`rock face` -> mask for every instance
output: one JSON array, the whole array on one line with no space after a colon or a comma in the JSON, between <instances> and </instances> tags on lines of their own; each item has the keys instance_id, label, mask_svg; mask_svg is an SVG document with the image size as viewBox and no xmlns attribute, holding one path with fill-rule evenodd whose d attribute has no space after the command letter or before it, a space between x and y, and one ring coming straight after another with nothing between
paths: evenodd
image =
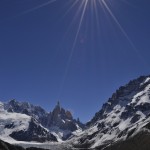
<instances>
[{"instance_id":1,"label":"rock face","mask_svg":"<svg viewBox=\"0 0 150 150\"><path fill-rule=\"evenodd\" d=\"M40 125L39 124L38 122L35 121L37 120L31 119L31 122L29 124L28 130L24 131L25 130L15 131L10 134L10 138L11 137L16 140L19 141L29 141L27 142L32 141L42 142L51 141L57 141L57 138L47 130Z\"/></svg>"},{"instance_id":2,"label":"rock face","mask_svg":"<svg viewBox=\"0 0 150 150\"><path fill-rule=\"evenodd\" d=\"M9 112L13 112L18 113L25 114L29 116L31 116L37 120L39 120L37 121L43 125L45 125L47 122L47 118L48 114L44 109L39 106L35 106L27 102L19 102L14 99L12 100L11 100L7 103L4 104L4 109L8 111Z\"/></svg>"},{"instance_id":3,"label":"rock face","mask_svg":"<svg viewBox=\"0 0 150 150\"><path fill-rule=\"evenodd\" d=\"M121 118L124 119L128 118L129 116L134 114L135 115L138 110L146 111L146 105L148 110L149 108L149 90L150 78L148 77L142 76L138 78L138 79L130 81L127 85L123 86L120 87L104 105L103 105L101 110L95 114L95 115L91 121L87 123L88 126L92 125L94 123L98 120L101 119L106 118L107 114L111 112L111 111L115 109L116 111L117 112L113 112L116 114L121 112L121 109L119 108L125 108L123 112L121 114ZM147 99L147 101L142 101L143 99ZM147 86L147 90L146 88Z\"/></svg>"},{"instance_id":4,"label":"rock face","mask_svg":"<svg viewBox=\"0 0 150 150\"><path fill-rule=\"evenodd\" d=\"M150 134L146 129L145 127L145 131L141 131L134 136L124 141L119 141L115 143L110 144L110 145L103 148L103 150L149 150L150 148L150 144L149 140L150 138ZM101 150L101 147L98 147L94 150Z\"/></svg>"},{"instance_id":5,"label":"rock face","mask_svg":"<svg viewBox=\"0 0 150 150\"><path fill-rule=\"evenodd\" d=\"M57 141L57 138L56 140L55 135L58 139L59 140L65 140L70 137L73 131L80 129L82 129L84 126L81 122L74 119L70 111L66 110L65 109L61 107L59 101L52 112L47 112L42 108L39 106L35 106L29 103L25 102L19 102L15 100L12 100L7 103L3 104L0 105L3 106L3 109L10 113L15 113L24 114L31 117L32 118L32 122L30 123L28 131L20 131L11 133L11 137L17 140L30 141L34 140L35 141L41 142L50 141ZM8 128L12 128L10 127L13 126L13 122L11 125L11 123L7 125ZM33 134L33 130L34 128L34 132ZM52 135L53 133L55 136ZM39 138L38 136L39 134Z\"/></svg>"},{"instance_id":6,"label":"rock face","mask_svg":"<svg viewBox=\"0 0 150 150\"><path fill-rule=\"evenodd\" d=\"M74 143L75 147L92 148L99 147L99 149L101 149L110 144L111 145L116 142L123 140L127 140L133 137L139 133L145 131L149 132L149 128L146 128L150 122L150 76L142 76L135 80L130 81L129 83L124 86L120 87L104 105L103 105L101 110L95 114L95 116L87 123L88 129L83 132L75 139Z\"/></svg>"},{"instance_id":7,"label":"rock face","mask_svg":"<svg viewBox=\"0 0 150 150\"><path fill-rule=\"evenodd\" d=\"M47 125L49 128L55 126L56 126L63 130L67 130L74 131L78 129L76 123L77 125L77 121L73 119L71 112L67 110L67 112L65 109L61 108L59 101L56 106L52 112L52 113L49 114L49 118L48 122L49 121Z\"/></svg>"},{"instance_id":8,"label":"rock face","mask_svg":"<svg viewBox=\"0 0 150 150\"><path fill-rule=\"evenodd\" d=\"M0 141L0 150L25 150L25 149L19 146L14 146L1 140Z\"/></svg>"}]
</instances>

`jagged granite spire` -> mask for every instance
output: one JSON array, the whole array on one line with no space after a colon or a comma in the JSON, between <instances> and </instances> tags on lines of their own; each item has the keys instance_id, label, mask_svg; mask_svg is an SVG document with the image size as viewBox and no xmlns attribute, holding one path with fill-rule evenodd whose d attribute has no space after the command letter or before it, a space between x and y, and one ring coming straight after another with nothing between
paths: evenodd
<instances>
[{"instance_id":1,"label":"jagged granite spire","mask_svg":"<svg viewBox=\"0 0 150 150\"><path fill-rule=\"evenodd\" d=\"M60 101L58 99L57 104L57 106L61 107L60 106Z\"/></svg>"}]
</instances>

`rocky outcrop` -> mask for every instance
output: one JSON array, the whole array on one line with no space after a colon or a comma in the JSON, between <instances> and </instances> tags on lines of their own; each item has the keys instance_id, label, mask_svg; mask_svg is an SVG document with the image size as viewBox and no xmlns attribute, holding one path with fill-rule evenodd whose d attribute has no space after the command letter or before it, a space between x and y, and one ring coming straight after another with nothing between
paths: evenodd
<instances>
[{"instance_id":1,"label":"rocky outcrop","mask_svg":"<svg viewBox=\"0 0 150 150\"><path fill-rule=\"evenodd\" d=\"M122 113L121 117L124 118L124 119L128 117L128 115L132 115L132 114L135 110L139 110L139 108L137 107L144 107L141 105L135 107L136 102L130 105L126 105L132 100L133 96L134 96L141 91L143 91L150 82L150 81L143 83L147 78L150 78L147 76L142 76L137 79L131 81L127 84L125 86L121 86L115 93L113 93L112 97L108 99L108 101L104 104L103 105L99 112L97 112L93 118L87 124L87 126L89 126L93 124L97 121L101 119L106 118L107 116L106 114L112 111L116 105L120 104L122 108L124 106L126 107L124 112ZM119 108L116 112L117 113L121 112L120 111ZM140 97L137 97L137 99L140 99Z\"/></svg>"},{"instance_id":2,"label":"rocky outcrop","mask_svg":"<svg viewBox=\"0 0 150 150\"><path fill-rule=\"evenodd\" d=\"M32 119L30 123L29 124L28 130L24 131L24 130L12 132L10 135L10 137L11 137L17 140L18 141L35 141L40 142L53 141L57 142L57 141L56 137L47 130L40 125L39 126L38 122L35 121L37 120Z\"/></svg>"},{"instance_id":3,"label":"rocky outcrop","mask_svg":"<svg viewBox=\"0 0 150 150\"><path fill-rule=\"evenodd\" d=\"M0 141L0 150L25 150L25 149L19 146L15 146L1 140Z\"/></svg>"},{"instance_id":4,"label":"rocky outcrop","mask_svg":"<svg viewBox=\"0 0 150 150\"><path fill-rule=\"evenodd\" d=\"M103 150L149 150L150 148L150 143L149 141L150 137L150 133L146 131L141 131L143 132L140 132L136 135L135 136L128 139L124 141L119 141L115 143L113 143L108 146L109 145L103 146ZM101 145L100 147L95 148L95 150L100 150L102 149Z\"/></svg>"},{"instance_id":5,"label":"rocky outcrop","mask_svg":"<svg viewBox=\"0 0 150 150\"><path fill-rule=\"evenodd\" d=\"M11 100L7 103L4 104L5 111L6 109L9 112L14 112L24 114L31 116L37 120L38 120L38 122L45 126L45 125L47 122L47 118L48 114L43 108L39 106L35 106L27 102L19 102L14 99L12 100Z\"/></svg>"},{"instance_id":6,"label":"rocky outcrop","mask_svg":"<svg viewBox=\"0 0 150 150\"><path fill-rule=\"evenodd\" d=\"M50 118L49 123L47 127L49 128L53 126L56 126L60 128L60 129L73 131L77 130L77 125L76 127L77 122L78 121L74 120L70 111L66 110L63 108L61 108L59 101L56 106L52 112L50 113L49 118Z\"/></svg>"}]
</instances>

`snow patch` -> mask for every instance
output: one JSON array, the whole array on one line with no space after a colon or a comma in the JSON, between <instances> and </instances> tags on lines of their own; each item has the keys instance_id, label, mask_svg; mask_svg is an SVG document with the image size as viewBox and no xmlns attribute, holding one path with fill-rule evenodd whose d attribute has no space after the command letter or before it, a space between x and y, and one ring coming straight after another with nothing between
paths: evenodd
<instances>
[{"instance_id":1,"label":"snow patch","mask_svg":"<svg viewBox=\"0 0 150 150\"><path fill-rule=\"evenodd\" d=\"M9 135L14 132L23 130L25 131L27 130L29 126L29 122L31 121L31 117L24 114L14 113L9 113L6 111L0 111L0 139L5 140L3 141L12 142L10 141L14 142L15 140L10 137Z\"/></svg>"}]
</instances>

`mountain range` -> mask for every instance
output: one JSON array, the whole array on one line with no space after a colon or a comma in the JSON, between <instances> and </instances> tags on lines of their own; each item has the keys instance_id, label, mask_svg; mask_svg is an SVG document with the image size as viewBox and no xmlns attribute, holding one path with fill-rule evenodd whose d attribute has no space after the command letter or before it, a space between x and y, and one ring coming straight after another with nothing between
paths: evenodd
<instances>
[{"instance_id":1,"label":"mountain range","mask_svg":"<svg viewBox=\"0 0 150 150\"><path fill-rule=\"evenodd\" d=\"M149 140L150 136L150 76L142 76L134 80L131 80L127 85L122 86L112 94L112 95L102 107L88 123L82 124L79 120L73 119L71 112L61 107L59 101L52 112L47 112L39 106L35 106L26 102L19 102L15 100L12 100L6 103L1 102L0 107L0 138L5 141L26 141L30 142L35 141L43 143L43 142L58 143L59 149L63 144L63 149L69 145L70 145L69 149L88 149L111 150L126 150L124 149L149 150L150 148L150 144Z\"/></svg>"},{"instance_id":2,"label":"mountain range","mask_svg":"<svg viewBox=\"0 0 150 150\"><path fill-rule=\"evenodd\" d=\"M39 106L35 106L26 102L19 102L13 99L6 103L0 103L0 134L2 138L2 139L22 141L34 141L38 142L55 141L55 142L65 140L71 136L74 131L81 130L85 127L84 126L79 120L73 119L73 117L70 111L66 110L60 106L59 101L52 112L47 112L42 108Z\"/></svg>"}]
</instances>

